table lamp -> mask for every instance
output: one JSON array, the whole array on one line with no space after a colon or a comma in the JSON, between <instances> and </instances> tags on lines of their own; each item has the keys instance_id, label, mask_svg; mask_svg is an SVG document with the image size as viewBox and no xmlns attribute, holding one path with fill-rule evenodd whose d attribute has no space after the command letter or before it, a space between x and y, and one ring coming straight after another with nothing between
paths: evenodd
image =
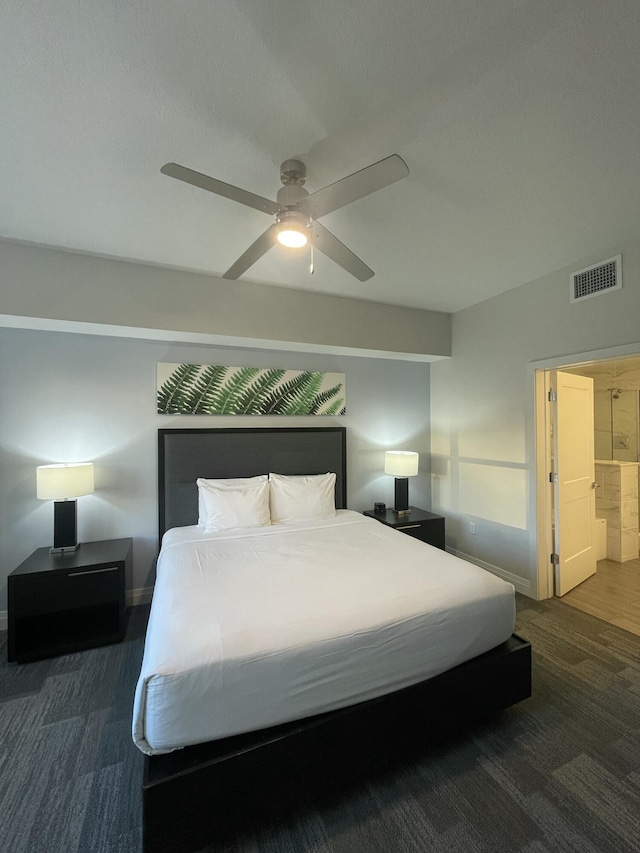
<instances>
[{"instance_id":1,"label":"table lamp","mask_svg":"<svg viewBox=\"0 0 640 853\"><path fill-rule=\"evenodd\" d=\"M409 510L408 489L408 477L418 475L419 453L410 451L386 451L385 456L385 473L393 475L395 479L395 504L394 511L399 514L407 514Z\"/></svg>"},{"instance_id":2,"label":"table lamp","mask_svg":"<svg viewBox=\"0 0 640 853\"><path fill-rule=\"evenodd\" d=\"M76 497L94 493L94 463L65 463L40 466L37 469L37 499L54 500L54 541L50 553L63 553L77 550L79 546L77 539Z\"/></svg>"}]
</instances>

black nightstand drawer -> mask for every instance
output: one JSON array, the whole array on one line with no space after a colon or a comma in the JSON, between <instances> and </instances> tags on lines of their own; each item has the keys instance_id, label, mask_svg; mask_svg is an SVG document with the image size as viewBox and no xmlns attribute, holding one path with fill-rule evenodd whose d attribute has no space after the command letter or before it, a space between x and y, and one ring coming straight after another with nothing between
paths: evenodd
<instances>
[{"instance_id":1,"label":"black nightstand drawer","mask_svg":"<svg viewBox=\"0 0 640 853\"><path fill-rule=\"evenodd\" d=\"M119 576L120 569L117 565L94 570L78 570L66 573L59 573L39 577L38 582L34 583L33 576L23 575L15 580L14 594L20 597L20 611L22 616L61 612L98 605L117 599L121 580Z\"/></svg>"},{"instance_id":2,"label":"black nightstand drawer","mask_svg":"<svg viewBox=\"0 0 640 853\"><path fill-rule=\"evenodd\" d=\"M75 552L51 555L48 548L39 548L8 576L8 660L22 662L76 651L118 641L123 638L126 626L125 599L125 577L132 567L132 539L85 543Z\"/></svg>"},{"instance_id":3,"label":"black nightstand drawer","mask_svg":"<svg viewBox=\"0 0 640 853\"><path fill-rule=\"evenodd\" d=\"M421 523L406 523L393 526L395 527L393 528L415 538L425 541L425 533L427 532L427 528Z\"/></svg>"},{"instance_id":4,"label":"black nightstand drawer","mask_svg":"<svg viewBox=\"0 0 640 853\"><path fill-rule=\"evenodd\" d=\"M377 513L371 510L364 511L364 515L378 521L403 533L445 551L445 519L441 516L416 507L410 507L410 511L405 514L400 514L391 509L386 509L384 513Z\"/></svg>"}]
</instances>

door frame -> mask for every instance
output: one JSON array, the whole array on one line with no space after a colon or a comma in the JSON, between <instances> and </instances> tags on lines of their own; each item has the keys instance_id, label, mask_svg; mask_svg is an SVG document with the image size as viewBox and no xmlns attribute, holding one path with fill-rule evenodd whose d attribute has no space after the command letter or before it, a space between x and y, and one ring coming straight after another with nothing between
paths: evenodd
<instances>
[{"instance_id":1,"label":"door frame","mask_svg":"<svg viewBox=\"0 0 640 853\"><path fill-rule=\"evenodd\" d=\"M549 371L553 369L574 368L599 362L610 361L632 356L640 356L640 342L530 362L528 366L529 378L529 387L533 389L533 415L532 420L535 476L531 478L530 505L535 508L535 528L533 532L537 573L536 596L538 600L554 597L554 570L550 556L553 551L553 494L549 478L552 454L551 441L551 410L547 395L549 388Z\"/></svg>"},{"instance_id":2,"label":"door frame","mask_svg":"<svg viewBox=\"0 0 640 853\"><path fill-rule=\"evenodd\" d=\"M555 592L554 566L551 562L551 555L554 551L553 530L554 507L553 502L553 485L549 480L549 473L552 469L552 450L553 446L551 433L552 411L548 396L551 385L549 369L537 369L534 374L535 388L536 475L536 525L537 553L537 600L553 597Z\"/></svg>"}]
</instances>

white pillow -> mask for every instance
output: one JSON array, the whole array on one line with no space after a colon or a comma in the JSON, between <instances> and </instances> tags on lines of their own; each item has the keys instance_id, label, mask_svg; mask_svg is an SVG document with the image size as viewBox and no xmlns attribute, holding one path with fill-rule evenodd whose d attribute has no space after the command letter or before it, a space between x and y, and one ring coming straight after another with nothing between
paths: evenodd
<instances>
[{"instance_id":1,"label":"white pillow","mask_svg":"<svg viewBox=\"0 0 640 853\"><path fill-rule=\"evenodd\" d=\"M335 516L335 485L336 477L335 473L315 475L289 476L269 473L271 524L297 520L326 518Z\"/></svg>"},{"instance_id":2,"label":"white pillow","mask_svg":"<svg viewBox=\"0 0 640 853\"><path fill-rule=\"evenodd\" d=\"M209 533L221 530L270 526L269 495L270 485L268 481L259 482L254 485L246 485L235 487L228 485L220 487L213 485L209 482L197 480L205 514L204 532Z\"/></svg>"},{"instance_id":3,"label":"white pillow","mask_svg":"<svg viewBox=\"0 0 640 853\"><path fill-rule=\"evenodd\" d=\"M206 523L207 515L201 488L201 484L208 485L218 488L227 488L225 487L239 488L247 486L251 487L259 483L267 482L268 476L266 474L243 478L213 479L206 479L200 478L196 481L198 488L198 526L205 527Z\"/></svg>"}]
</instances>

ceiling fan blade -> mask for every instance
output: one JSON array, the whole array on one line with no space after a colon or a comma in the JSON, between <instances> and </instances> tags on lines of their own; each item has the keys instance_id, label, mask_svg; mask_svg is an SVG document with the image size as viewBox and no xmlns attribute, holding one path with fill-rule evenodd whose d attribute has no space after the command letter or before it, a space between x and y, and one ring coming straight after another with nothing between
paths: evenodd
<instances>
[{"instance_id":1,"label":"ceiling fan blade","mask_svg":"<svg viewBox=\"0 0 640 853\"><path fill-rule=\"evenodd\" d=\"M275 202L193 170L174 163L167 163L159 170L164 174L216 194L269 214L277 214L280 210L280 206Z\"/></svg>"},{"instance_id":2,"label":"ceiling fan blade","mask_svg":"<svg viewBox=\"0 0 640 853\"><path fill-rule=\"evenodd\" d=\"M320 251L360 281L366 281L374 275L373 271L329 231L318 222L314 222L312 226L314 248Z\"/></svg>"},{"instance_id":3,"label":"ceiling fan blade","mask_svg":"<svg viewBox=\"0 0 640 853\"><path fill-rule=\"evenodd\" d=\"M403 159L398 155L392 155L386 158L360 170L330 185L311 194L299 204L299 207L314 219L336 210L354 201L393 183L409 175L409 170Z\"/></svg>"},{"instance_id":4,"label":"ceiling fan blade","mask_svg":"<svg viewBox=\"0 0 640 853\"><path fill-rule=\"evenodd\" d=\"M223 275L224 279L236 280L249 268L259 260L275 243L277 239L277 225L274 223L259 237Z\"/></svg>"}]
</instances>

